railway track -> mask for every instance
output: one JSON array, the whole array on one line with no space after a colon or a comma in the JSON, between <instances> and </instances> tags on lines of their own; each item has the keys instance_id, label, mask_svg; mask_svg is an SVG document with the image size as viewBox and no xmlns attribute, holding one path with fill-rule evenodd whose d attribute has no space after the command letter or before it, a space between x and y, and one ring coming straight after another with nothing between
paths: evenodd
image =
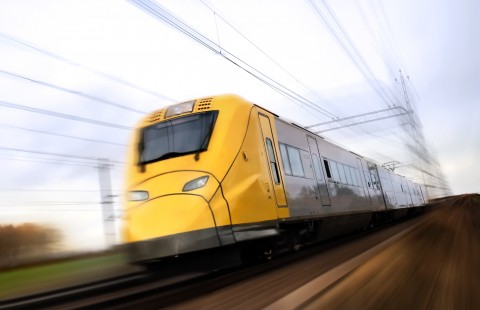
<instances>
[{"instance_id":1,"label":"railway track","mask_svg":"<svg viewBox=\"0 0 480 310\"><path fill-rule=\"evenodd\" d=\"M136 300L140 300L146 296L160 293L165 297L177 291L183 286L189 286L213 276L207 273L193 272L164 277L158 273L145 271L104 280L91 283L23 297L0 302L0 309L67 309L110 308L121 308L126 302L130 302Z\"/></svg>"},{"instance_id":2,"label":"railway track","mask_svg":"<svg viewBox=\"0 0 480 310\"><path fill-rule=\"evenodd\" d=\"M253 282L285 270L287 277L289 273L298 273L290 270L290 265L298 265L305 260L312 260L314 256L319 254L324 255L333 249L340 250L340 255L334 257L333 261L321 263L305 275L302 271L301 281L306 282L354 255L359 254L416 221L416 220L400 223L373 230L347 236L326 242L305 247L302 251L279 257L269 262L240 268L211 272L188 272L167 277L159 272L142 272L94 283L7 301L0 303L0 309L129 309L136 307L143 309L155 309L169 307L184 307L189 308L192 304L199 308L198 300L229 288L235 289L239 284ZM285 290L290 291L303 284L297 279L291 283L285 283L281 289L273 287L256 293L263 295L268 294L258 305L263 307L279 298ZM228 307L234 307L246 301L239 303L230 294L219 299ZM217 307L208 300L204 308ZM365 239L362 246L354 246L358 241ZM346 254L343 248L350 248L350 254ZM247 293L244 298L250 298ZM217 308L223 307L218 304Z\"/></svg>"}]
</instances>

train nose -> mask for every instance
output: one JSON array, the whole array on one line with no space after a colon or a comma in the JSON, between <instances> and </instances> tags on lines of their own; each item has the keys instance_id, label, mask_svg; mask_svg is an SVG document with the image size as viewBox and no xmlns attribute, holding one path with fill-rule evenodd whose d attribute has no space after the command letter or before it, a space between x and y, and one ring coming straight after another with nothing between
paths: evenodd
<instances>
[{"instance_id":1,"label":"train nose","mask_svg":"<svg viewBox=\"0 0 480 310\"><path fill-rule=\"evenodd\" d=\"M157 257L167 257L219 246L219 239L211 210L204 198L195 195L175 194L156 198L129 210L126 219L127 224L124 231L124 237L129 243L130 251L136 261L146 260Z\"/></svg>"},{"instance_id":2,"label":"train nose","mask_svg":"<svg viewBox=\"0 0 480 310\"><path fill-rule=\"evenodd\" d=\"M189 231L194 231L216 227L208 204L202 197L194 195L176 194L165 196L156 198L129 210L127 214L129 241L135 241L161 237L176 234L180 234Z\"/></svg>"}]
</instances>

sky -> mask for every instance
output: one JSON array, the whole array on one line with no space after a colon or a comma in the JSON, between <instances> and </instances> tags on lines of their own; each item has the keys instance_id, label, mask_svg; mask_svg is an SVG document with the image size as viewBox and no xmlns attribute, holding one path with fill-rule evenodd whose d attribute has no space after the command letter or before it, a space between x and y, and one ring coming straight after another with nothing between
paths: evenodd
<instances>
[{"instance_id":1,"label":"sky","mask_svg":"<svg viewBox=\"0 0 480 310\"><path fill-rule=\"evenodd\" d=\"M300 125L306 126L394 107L412 108L416 131L425 137L422 143L437 160L452 194L480 192L480 181L476 161L480 156L480 57L479 21L480 3L474 1L392 0L225 1L203 0L179 1L61 0L0 0L0 198L0 224L36 221L57 227L65 234L65 247L72 250L103 247L105 243L97 157L109 159L112 187L115 227L119 227L126 148L131 130L140 118L147 113L174 103L216 94L235 93ZM379 164L397 160L402 166L395 171L419 182L425 179L411 167L417 162L409 148L413 145L411 120L406 115L320 133L327 139L357 153L373 159ZM170 22L189 30L186 34L161 19L168 15ZM319 131L334 125L311 128ZM272 88L258 78L278 86ZM157 10L145 10L146 5Z\"/></svg>"}]
</instances>

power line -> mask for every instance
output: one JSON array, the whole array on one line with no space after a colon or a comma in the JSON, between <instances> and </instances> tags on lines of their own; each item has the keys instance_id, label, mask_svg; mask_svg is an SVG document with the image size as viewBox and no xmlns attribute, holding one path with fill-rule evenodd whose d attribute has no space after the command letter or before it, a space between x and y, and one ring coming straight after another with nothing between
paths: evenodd
<instances>
[{"instance_id":1,"label":"power line","mask_svg":"<svg viewBox=\"0 0 480 310\"><path fill-rule=\"evenodd\" d=\"M48 164L55 164L76 166L85 167L95 167L95 165L91 164L87 164L86 162L82 162L64 161L57 161L45 159L45 160L24 159L14 158L8 158L7 156L6 160L11 160L25 162L41 163Z\"/></svg>"},{"instance_id":2,"label":"power line","mask_svg":"<svg viewBox=\"0 0 480 310\"><path fill-rule=\"evenodd\" d=\"M299 94L276 81L275 80L225 49L220 47L219 45L208 38L159 5L159 4L149 0L130 0L134 5L158 19L171 26L195 41L233 64L234 64L260 81L278 92L284 96L321 114L330 118L335 118L335 115Z\"/></svg>"},{"instance_id":3,"label":"power line","mask_svg":"<svg viewBox=\"0 0 480 310\"><path fill-rule=\"evenodd\" d=\"M107 122L86 118L80 117L73 115L56 112L53 111L40 109L3 101L0 100L0 106L32 112L66 119L103 126L121 129L126 130L131 130L134 128L118 124Z\"/></svg>"},{"instance_id":4,"label":"power line","mask_svg":"<svg viewBox=\"0 0 480 310\"><path fill-rule=\"evenodd\" d=\"M44 209L46 208L38 209L24 209L22 208L21 212L101 212L101 210L99 209L93 209L95 210L87 209ZM14 212L18 214L19 210L13 210L9 207L7 207L11 209L0 209L0 212L4 213L5 212ZM119 212L122 210L120 209L116 209L113 211ZM21 205L19 207L29 206L27 205ZM115 215L115 217L119 217L121 215ZM44 205L47 207L50 205ZM1 205L0 208L2 207Z\"/></svg>"},{"instance_id":5,"label":"power line","mask_svg":"<svg viewBox=\"0 0 480 310\"><path fill-rule=\"evenodd\" d=\"M381 45L377 44L375 44L376 50L380 57L384 58L388 58L385 62L389 71L392 76L396 76L395 68L399 66L395 64L393 65L396 66L392 68L391 63L392 62L396 63L391 54L387 49L383 48L382 47L382 52L380 49ZM357 7L361 17L364 21L364 22L375 41L378 41L376 33L373 29L372 23L372 19L367 18L366 14L362 8L359 1L357 0L355 3ZM382 28L377 25L377 29L383 30L382 29ZM382 37L383 41L385 41L384 37L383 39Z\"/></svg>"},{"instance_id":6,"label":"power line","mask_svg":"<svg viewBox=\"0 0 480 310\"><path fill-rule=\"evenodd\" d=\"M138 110L130 107L119 104L97 97L84 93L80 91L70 89L49 83L31 78L21 75L3 70L0 69L0 73L2 73L9 76L14 77L21 79L47 87L79 96L95 101L128 111L137 113L142 114L147 114L147 112Z\"/></svg>"},{"instance_id":7,"label":"power line","mask_svg":"<svg viewBox=\"0 0 480 310\"><path fill-rule=\"evenodd\" d=\"M322 19L324 21L330 32L341 46L368 82L383 100L390 107L391 103L395 108L395 105L404 106L398 98L389 88L389 93L381 86L375 78L371 69L356 47L348 34L328 4L326 0L321 0L328 13L333 20L333 24L342 32L339 34L317 6L313 0L309 0L317 13ZM422 158L418 151L409 149L409 145L405 145L411 153L418 154L418 158ZM412 138L418 143L414 127L414 132ZM395 103L390 102L389 95L394 99ZM407 100L407 109L411 111L411 109ZM415 127L415 123L412 122L412 126ZM412 119L411 114L409 119Z\"/></svg>"},{"instance_id":8,"label":"power line","mask_svg":"<svg viewBox=\"0 0 480 310\"><path fill-rule=\"evenodd\" d=\"M74 139L91 142L92 142L115 145L125 147L128 145L124 144L112 142L101 140L92 139L79 137L68 135L62 134L46 131L39 130L26 128L22 127L8 125L4 124L0 124L0 127L10 128L18 130L22 130L37 133L62 137Z\"/></svg>"},{"instance_id":9,"label":"power line","mask_svg":"<svg viewBox=\"0 0 480 310\"><path fill-rule=\"evenodd\" d=\"M52 158L38 157L27 156L8 154L0 154L0 156L1 156L7 160L13 160L17 161L30 162L50 164L62 164L78 166L89 167L98 167L98 164L94 164L92 163L79 161L69 160L61 160ZM119 171L120 171L124 170L120 168ZM49 155L47 156L51 156L53 155ZM120 163L122 162L117 162ZM115 166L114 169L116 168Z\"/></svg>"},{"instance_id":10,"label":"power line","mask_svg":"<svg viewBox=\"0 0 480 310\"><path fill-rule=\"evenodd\" d=\"M10 35L5 34L0 32L0 36L6 39L16 43L33 50L41 54L60 61L87 71L121 84L138 90L155 96L165 100L173 102L178 101L167 96L151 90L145 88L132 83L117 77L86 66L80 64L71 60L49 51L40 48L35 46L31 43L21 40Z\"/></svg>"},{"instance_id":11,"label":"power line","mask_svg":"<svg viewBox=\"0 0 480 310\"><path fill-rule=\"evenodd\" d=\"M20 205L29 205L33 206L38 205L43 205L48 204L52 206L59 205L84 205L82 204L89 205L97 205L101 204L99 202L87 201L2 201L3 204L7 204L9 205L13 204Z\"/></svg>"},{"instance_id":12,"label":"power line","mask_svg":"<svg viewBox=\"0 0 480 310\"><path fill-rule=\"evenodd\" d=\"M377 14L377 10L374 7L372 1L366 1L366 3L369 3L372 8L372 11L376 19L379 23L383 23L383 25L380 25L378 28L383 39L383 41L387 43L387 46L390 46L391 54L398 66L405 67L402 63L401 59L398 54L391 39L393 37L389 21L386 15L382 2L378 2L378 7L381 14L382 18ZM385 33L385 29L387 32L389 33Z\"/></svg>"},{"instance_id":13,"label":"power line","mask_svg":"<svg viewBox=\"0 0 480 310\"><path fill-rule=\"evenodd\" d=\"M341 46L366 80L383 100L389 106L394 104L390 102L389 94L387 94L382 86L377 81L373 72L362 55L361 54L340 22L333 11L325 0L321 0L335 24L340 30L344 39L342 39L332 25L317 6L314 0L309 0L315 11L323 21L328 28L330 32ZM397 104L401 101L393 94L392 95ZM353 50L353 55L350 50Z\"/></svg>"},{"instance_id":14,"label":"power line","mask_svg":"<svg viewBox=\"0 0 480 310\"><path fill-rule=\"evenodd\" d=\"M234 26L222 16L215 10L208 5L202 0L200 0L208 9L214 13L215 18L217 17L220 19L249 43L262 54L266 57L279 68L298 83L313 94L317 95L317 99L320 99L316 93L303 83L295 76L291 73L277 61L274 59L256 44ZM218 26L217 28L217 37L218 35ZM321 100L326 101L322 97Z\"/></svg>"},{"instance_id":15,"label":"power line","mask_svg":"<svg viewBox=\"0 0 480 310\"><path fill-rule=\"evenodd\" d=\"M81 163L77 163L69 161L46 161L30 159L25 159L9 158L5 158L5 160L15 161L24 162L38 163L42 164L46 164L53 165L51 164L58 165L65 165L83 167L96 168L97 166L92 164L84 163L86 164ZM122 171L124 170L120 168L118 169L114 168L111 170Z\"/></svg>"},{"instance_id":16,"label":"power line","mask_svg":"<svg viewBox=\"0 0 480 310\"><path fill-rule=\"evenodd\" d=\"M338 127L332 127L319 130L318 128L313 131L318 134L324 132L358 125L367 123L396 117L404 115L410 115L414 111L410 111L400 106L395 106L389 108L356 115L316 124L304 127L307 129L328 125L336 123L342 123L346 121L350 121L349 123L336 126ZM396 110L401 110L399 112Z\"/></svg>"},{"instance_id":17,"label":"power line","mask_svg":"<svg viewBox=\"0 0 480 310\"><path fill-rule=\"evenodd\" d=\"M86 189L38 189L18 188L0 188L0 191L24 192L77 192L92 193L96 193L100 192L100 190ZM123 192L123 190L111 190L114 192Z\"/></svg>"},{"instance_id":18,"label":"power line","mask_svg":"<svg viewBox=\"0 0 480 310\"><path fill-rule=\"evenodd\" d=\"M35 150L31 150L16 148L6 147L0 146L0 150L5 150L12 151L29 153L47 155L62 157L70 158L74 158L88 160L92 160L97 161L99 157L86 156L74 155L57 153L40 151ZM113 163L117 163L124 164L124 162L109 160L109 162Z\"/></svg>"}]
</instances>

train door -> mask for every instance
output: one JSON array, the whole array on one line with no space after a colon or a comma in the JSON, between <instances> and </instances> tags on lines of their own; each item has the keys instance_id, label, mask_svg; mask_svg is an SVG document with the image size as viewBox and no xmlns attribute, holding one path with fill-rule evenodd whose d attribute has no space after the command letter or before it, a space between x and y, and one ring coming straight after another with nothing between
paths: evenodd
<instances>
[{"instance_id":1,"label":"train door","mask_svg":"<svg viewBox=\"0 0 480 310\"><path fill-rule=\"evenodd\" d=\"M363 186L362 185L364 192L365 196L367 199L367 204L372 205L372 202L370 192L368 188L370 186L368 183L369 177L367 180L367 176L365 172L365 168L363 166L361 159L357 157L358 166L360 170L360 174L365 176L365 178L361 178L361 176L359 181L362 182Z\"/></svg>"},{"instance_id":2,"label":"train door","mask_svg":"<svg viewBox=\"0 0 480 310\"><path fill-rule=\"evenodd\" d=\"M406 192L408 196L409 199L408 199L410 206L410 207L415 205L414 198L413 184L409 182L406 180L404 180L404 183L406 188Z\"/></svg>"},{"instance_id":3,"label":"train door","mask_svg":"<svg viewBox=\"0 0 480 310\"><path fill-rule=\"evenodd\" d=\"M269 161L269 165L271 184L273 188L273 192L274 200L276 201L277 207L286 207L287 204L282 180L279 167L279 162L272 130L270 120L266 115L259 113L259 119L268 161Z\"/></svg>"},{"instance_id":4,"label":"train door","mask_svg":"<svg viewBox=\"0 0 480 310\"><path fill-rule=\"evenodd\" d=\"M373 163L367 162L368 167L368 171L364 171L370 175L370 185L368 189L369 190L373 205L372 205L374 210L386 210L386 205L384 196L384 192L381 185L378 170L377 165Z\"/></svg>"},{"instance_id":5,"label":"train door","mask_svg":"<svg viewBox=\"0 0 480 310\"><path fill-rule=\"evenodd\" d=\"M318 149L318 143L314 138L307 136L307 138L311 155L313 164L313 168L317 184L315 190L316 196L320 198L322 205L326 206L331 204L329 193L322 167L320 160L320 155Z\"/></svg>"}]
</instances>

